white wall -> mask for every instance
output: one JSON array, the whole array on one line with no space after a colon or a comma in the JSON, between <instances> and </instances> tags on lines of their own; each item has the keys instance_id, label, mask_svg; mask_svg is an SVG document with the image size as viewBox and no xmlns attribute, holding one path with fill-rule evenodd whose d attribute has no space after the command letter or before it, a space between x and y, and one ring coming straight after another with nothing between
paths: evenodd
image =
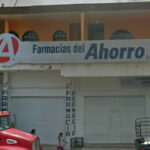
<instances>
[{"instance_id":1,"label":"white wall","mask_svg":"<svg viewBox=\"0 0 150 150\"><path fill-rule=\"evenodd\" d=\"M64 77L70 78L75 77L122 77L141 76L148 76L150 75L150 71L149 66L150 66L150 62L128 62L112 63L106 62L108 63L92 63L86 64L88 63L78 64L58 64L44 65L40 65L22 64L16 64L8 67L2 66L0 66L0 71L25 71L23 70L30 71L41 71L45 72L56 71L60 71L60 75Z\"/></svg>"},{"instance_id":2,"label":"white wall","mask_svg":"<svg viewBox=\"0 0 150 150\"><path fill-rule=\"evenodd\" d=\"M61 70L61 75L65 76L66 77L112 77L135 76L149 76L150 74L150 68L149 70L150 63L148 62L129 62L111 63L107 62L109 63L99 63L81 64L66 64L62 65Z\"/></svg>"},{"instance_id":3,"label":"white wall","mask_svg":"<svg viewBox=\"0 0 150 150\"><path fill-rule=\"evenodd\" d=\"M9 74L9 86L11 91L10 92L11 96L15 97L16 96L54 96L56 95L61 96L65 96L65 89L66 83L68 79L66 79L60 76L60 73L56 71L50 72L37 72L39 71L32 72L26 71L22 71L20 72L16 72Z\"/></svg>"},{"instance_id":4,"label":"white wall","mask_svg":"<svg viewBox=\"0 0 150 150\"><path fill-rule=\"evenodd\" d=\"M84 77L76 78L78 77L70 78L61 77L60 72L54 71L45 72L43 71L39 72L35 71L19 71L21 72L17 72L9 73L9 85L10 97L32 97L36 96L38 97L59 96L65 96L65 90L66 82L71 81L73 81L76 92L77 93L76 97L77 105L77 136L84 136L84 97L87 96L138 96L143 96L145 97L146 105L146 116L150 116L150 97L149 90L150 92L150 87L122 87L119 77Z\"/></svg>"}]
</instances>

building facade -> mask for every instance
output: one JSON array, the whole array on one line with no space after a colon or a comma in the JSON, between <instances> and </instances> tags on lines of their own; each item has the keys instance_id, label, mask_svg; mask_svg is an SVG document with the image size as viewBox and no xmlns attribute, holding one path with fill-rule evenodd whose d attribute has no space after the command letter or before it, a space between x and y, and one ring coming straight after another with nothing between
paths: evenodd
<instances>
[{"instance_id":1,"label":"building facade","mask_svg":"<svg viewBox=\"0 0 150 150\"><path fill-rule=\"evenodd\" d=\"M57 144L57 137L59 132L63 132L70 137L84 137L84 144L119 143L133 143L135 138L134 123L136 118L141 117L150 117L150 77L149 45L150 31L150 3L146 2L140 3L90 4L46 6L26 7L18 8L0 8L1 26L1 33L11 33L0 36L0 66L2 94L2 108L7 109L12 113L12 118L17 128L30 132L31 128L35 128L43 144L49 144L53 145ZM13 60L10 52L13 46ZM8 42L9 35L12 41ZM18 40L20 44L14 44ZM7 58L4 53L8 53Z\"/></svg>"}]
</instances>

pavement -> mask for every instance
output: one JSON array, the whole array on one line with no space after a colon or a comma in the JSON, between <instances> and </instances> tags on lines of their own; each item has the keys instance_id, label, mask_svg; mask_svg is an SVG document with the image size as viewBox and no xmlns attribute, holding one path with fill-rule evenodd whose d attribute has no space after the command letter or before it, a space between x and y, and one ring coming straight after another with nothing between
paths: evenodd
<instances>
[{"instance_id":1,"label":"pavement","mask_svg":"<svg viewBox=\"0 0 150 150\"><path fill-rule=\"evenodd\" d=\"M136 150L135 146L133 145L135 144L102 144L100 145L86 145L85 147L81 148L73 148L69 150ZM56 146L44 145L43 146L43 150L55 150L58 148Z\"/></svg>"}]
</instances>

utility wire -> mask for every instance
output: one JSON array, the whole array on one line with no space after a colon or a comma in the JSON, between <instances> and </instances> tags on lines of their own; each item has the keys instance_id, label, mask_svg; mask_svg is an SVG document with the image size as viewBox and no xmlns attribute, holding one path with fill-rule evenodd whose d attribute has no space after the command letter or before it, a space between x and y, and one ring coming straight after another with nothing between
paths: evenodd
<instances>
[{"instance_id":1,"label":"utility wire","mask_svg":"<svg viewBox=\"0 0 150 150\"><path fill-rule=\"evenodd\" d=\"M16 6L17 2L17 0L14 2L14 6Z\"/></svg>"},{"instance_id":2,"label":"utility wire","mask_svg":"<svg viewBox=\"0 0 150 150\"><path fill-rule=\"evenodd\" d=\"M20 0L21 1L18 0L17 6L18 5L19 6L22 1Z\"/></svg>"},{"instance_id":3,"label":"utility wire","mask_svg":"<svg viewBox=\"0 0 150 150\"><path fill-rule=\"evenodd\" d=\"M9 4L7 5L10 6L11 6L12 0L10 0Z\"/></svg>"}]
</instances>

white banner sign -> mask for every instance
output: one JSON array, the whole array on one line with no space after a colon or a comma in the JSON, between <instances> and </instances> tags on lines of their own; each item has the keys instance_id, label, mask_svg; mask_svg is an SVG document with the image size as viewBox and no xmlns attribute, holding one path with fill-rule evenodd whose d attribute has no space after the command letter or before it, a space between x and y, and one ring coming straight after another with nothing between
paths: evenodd
<instances>
[{"instance_id":1,"label":"white banner sign","mask_svg":"<svg viewBox=\"0 0 150 150\"><path fill-rule=\"evenodd\" d=\"M23 63L34 64L38 64L61 63L83 63L106 62L123 62L144 61L149 61L150 59L150 40L115 40L93 41L80 41L68 42L70 41L64 42L23 42L18 39L13 35L9 34L3 34L1 35L0 36L0 66L6 66L17 63L18 64Z\"/></svg>"}]
</instances>

